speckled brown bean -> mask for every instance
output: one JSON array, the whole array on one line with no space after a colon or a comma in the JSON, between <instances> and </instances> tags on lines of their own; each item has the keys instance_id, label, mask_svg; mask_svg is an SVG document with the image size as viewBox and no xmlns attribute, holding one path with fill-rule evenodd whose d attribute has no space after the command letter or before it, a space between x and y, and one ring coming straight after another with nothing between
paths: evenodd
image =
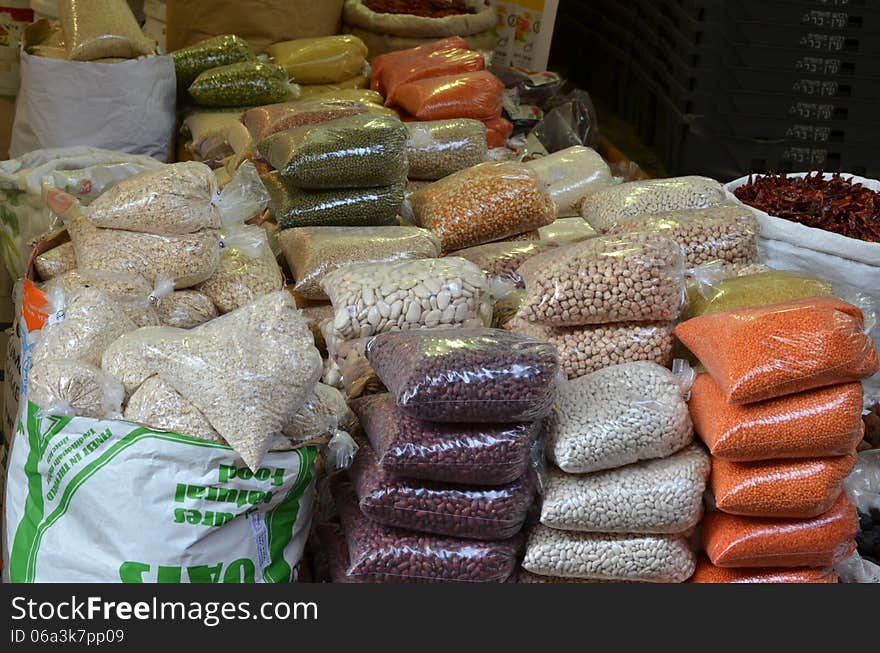
<instances>
[{"instance_id":1,"label":"speckled brown bean","mask_svg":"<svg viewBox=\"0 0 880 653\"><path fill-rule=\"evenodd\" d=\"M384 472L378 463L375 453L366 441L360 440L355 460L348 472L357 493L361 510L367 517L385 525L443 535L484 540L497 540L509 538L520 531L534 496L535 484L530 474L506 485L493 487L459 486L394 477Z\"/></svg>"},{"instance_id":2,"label":"speckled brown bean","mask_svg":"<svg viewBox=\"0 0 880 653\"><path fill-rule=\"evenodd\" d=\"M540 420L548 413L554 400L559 367L558 354L552 345L530 338L495 329L465 329L460 331L429 330L388 333L376 337L367 345L367 356L376 373L396 399L399 406L412 417L431 421L477 423L507 423Z\"/></svg>"},{"instance_id":3,"label":"speckled brown bean","mask_svg":"<svg viewBox=\"0 0 880 653\"><path fill-rule=\"evenodd\" d=\"M518 269L526 284L526 294L520 316L530 321L559 326L571 326L632 321L671 321L678 317L684 301L684 256L677 242L656 234L641 233L599 237L540 254L528 260Z\"/></svg>"},{"instance_id":4,"label":"speckled brown bean","mask_svg":"<svg viewBox=\"0 0 880 653\"><path fill-rule=\"evenodd\" d=\"M514 573L522 540L519 536L500 541L464 540L452 537L433 535L384 526L365 517L358 507L357 497L349 484L335 479L330 487L339 513L349 551L350 561L348 572L355 575L369 575L374 582L503 582Z\"/></svg>"},{"instance_id":5,"label":"speckled brown bean","mask_svg":"<svg viewBox=\"0 0 880 653\"><path fill-rule=\"evenodd\" d=\"M413 419L396 407L393 397L387 393L358 398L352 406L379 460L382 470L391 475L439 482L491 486L510 483L521 477L527 469L530 450L538 434L540 423L476 426L443 424Z\"/></svg>"}]
</instances>

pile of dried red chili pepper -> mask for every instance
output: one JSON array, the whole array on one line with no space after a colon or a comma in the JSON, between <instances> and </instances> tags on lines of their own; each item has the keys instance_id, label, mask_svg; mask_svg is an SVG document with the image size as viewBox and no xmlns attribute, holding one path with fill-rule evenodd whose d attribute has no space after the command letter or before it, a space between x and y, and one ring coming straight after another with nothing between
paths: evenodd
<instances>
[{"instance_id":1,"label":"pile of dried red chili pepper","mask_svg":"<svg viewBox=\"0 0 880 653\"><path fill-rule=\"evenodd\" d=\"M364 0L364 5L369 9L377 13L408 14L422 17L439 18L456 15L475 13L473 9L467 6L463 0Z\"/></svg>"},{"instance_id":2,"label":"pile of dried red chili pepper","mask_svg":"<svg viewBox=\"0 0 880 653\"><path fill-rule=\"evenodd\" d=\"M880 242L880 194L836 173L827 178L820 172L812 172L803 177L788 177L783 174L771 174L760 176L750 176L748 183L734 190L735 196L744 203L761 210L769 215L869 242Z\"/></svg>"}]
</instances>

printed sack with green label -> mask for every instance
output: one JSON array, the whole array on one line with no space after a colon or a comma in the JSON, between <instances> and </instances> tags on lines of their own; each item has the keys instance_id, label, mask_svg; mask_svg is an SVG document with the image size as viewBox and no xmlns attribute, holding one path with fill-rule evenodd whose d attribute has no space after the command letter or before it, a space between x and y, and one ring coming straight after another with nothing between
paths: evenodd
<instances>
[{"instance_id":1,"label":"printed sack with green label","mask_svg":"<svg viewBox=\"0 0 880 653\"><path fill-rule=\"evenodd\" d=\"M318 449L310 446L269 452L256 470L251 470L228 445L156 430L123 421L45 415L24 397L9 455L4 507L3 582L254 583L294 581L310 527L315 484L314 462ZM30 298L26 288L22 313L22 389L26 388L34 332L46 322L38 292Z\"/></svg>"}]
</instances>

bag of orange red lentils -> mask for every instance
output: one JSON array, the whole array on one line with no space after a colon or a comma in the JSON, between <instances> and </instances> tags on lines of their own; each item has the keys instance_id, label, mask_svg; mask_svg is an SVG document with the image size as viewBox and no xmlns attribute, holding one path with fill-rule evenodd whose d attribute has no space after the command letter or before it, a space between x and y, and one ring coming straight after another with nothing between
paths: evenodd
<instances>
[{"instance_id":1,"label":"bag of orange red lentils","mask_svg":"<svg viewBox=\"0 0 880 653\"><path fill-rule=\"evenodd\" d=\"M721 567L829 567L849 556L856 547L855 538L859 525L855 507L846 493L842 493L828 511L812 519L754 518L727 514L719 511L708 513L703 521L703 543L707 554L714 565Z\"/></svg>"},{"instance_id":2,"label":"bag of orange red lentils","mask_svg":"<svg viewBox=\"0 0 880 653\"><path fill-rule=\"evenodd\" d=\"M864 316L858 308L834 297L817 297L768 306L724 312L701 316L678 325L674 331L684 345L698 358L732 403L744 404L835 384L865 379L880 371L880 361L871 340L866 334Z\"/></svg>"},{"instance_id":3,"label":"bag of orange red lentils","mask_svg":"<svg viewBox=\"0 0 880 653\"><path fill-rule=\"evenodd\" d=\"M781 584L800 583L821 584L838 583L838 576L832 568L786 568L736 569L717 567L704 557L700 557L694 574L688 582L693 583L716 583Z\"/></svg>"},{"instance_id":4,"label":"bag of orange red lentils","mask_svg":"<svg viewBox=\"0 0 880 653\"><path fill-rule=\"evenodd\" d=\"M830 509L843 490L843 480L854 468L857 456L852 453L845 456L759 462L734 462L717 459L713 461L711 473L711 488L717 509L730 514L758 517L801 518L813 518Z\"/></svg>"},{"instance_id":5,"label":"bag of orange red lentils","mask_svg":"<svg viewBox=\"0 0 880 653\"><path fill-rule=\"evenodd\" d=\"M737 405L729 403L717 383L706 373L699 374L693 385L689 402L689 408L696 432L716 458L732 461L762 461L771 459L841 456L852 453L865 432L861 417L863 404L863 387L857 382L836 385L745 405Z\"/></svg>"}]
</instances>

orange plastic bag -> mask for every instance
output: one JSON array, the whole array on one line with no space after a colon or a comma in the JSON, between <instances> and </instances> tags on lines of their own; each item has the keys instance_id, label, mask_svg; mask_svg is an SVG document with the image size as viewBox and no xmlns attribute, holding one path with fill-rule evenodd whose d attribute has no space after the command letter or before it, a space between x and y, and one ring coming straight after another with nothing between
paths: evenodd
<instances>
[{"instance_id":1,"label":"orange plastic bag","mask_svg":"<svg viewBox=\"0 0 880 653\"><path fill-rule=\"evenodd\" d=\"M785 584L798 583L821 584L837 583L839 579L832 568L772 568L750 569L733 569L714 566L707 558L701 556L698 560L695 572L688 582L693 583L713 583Z\"/></svg>"},{"instance_id":2,"label":"orange plastic bag","mask_svg":"<svg viewBox=\"0 0 880 653\"><path fill-rule=\"evenodd\" d=\"M843 490L843 480L854 468L857 458L854 452L847 455L838 457L752 462L734 462L717 459L713 461L711 473L711 487L717 509L730 514L758 517L789 518L809 518L817 516L830 509Z\"/></svg>"},{"instance_id":3,"label":"orange plastic bag","mask_svg":"<svg viewBox=\"0 0 880 653\"><path fill-rule=\"evenodd\" d=\"M708 512L703 521L703 543L707 554L714 565L722 567L830 567L849 556L856 547L854 539L859 527L855 506L844 492L835 502L831 509L815 518L802 520L755 518L731 515L721 512Z\"/></svg>"},{"instance_id":4,"label":"orange plastic bag","mask_svg":"<svg viewBox=\"0 0 880 653\"><path fill-rule=\"evenodd\" d=\"M837 385L746 405L736 405L728 402L721 389L708 374L699 374L692 387L689 408L696 432L710 450L714 457L732 461L755 461L786 458L841 456L852 452L863 436L864 427L861 417L863 402L863 387L857 382Z\"/></svg>"},{"instance_id":5,"label":"orange plastic bag","mask_svg":"<svg viewBox=\"0 0 880 653\"><path fill-rule=\"evenodd\" d=\"M815 297L782 304L710 314L695 318L678 325L674 332L685 346L696 356L722 389L729 401L739 404L754 402L830 385L859 380L870 376L880 370L880 361L871 341L866 334L863 314L859 309L835 297Z\"/></svg>"},{"instance_id":6,"label":"orange plastic bag","mask_svg":"<svg viewBox=\"0 0 880 653\"><path fill-rule=\"evenodd\" d=\"M505 119L499 117L490 120L484 121L487 131L487 144L490 149L494 148L505 147L507 142L511 135L514 127L512 123Z\"/></svg>"},{"instance_id":7,"label":"orange plastic bag","mask_svg":"<svg viewBox=\"0 0 880 653\"><path fill-rule=\"evenodd\" d=\"M417 47L406 50L395 51L375 57L370 61L371 73L370 89L385 94L385 90L382 83L382 77L385 67L404 61L408 58L422 56L446 49L469 49L468 41L458 36L450 37L427 43Z\"/></svg>"},{"instance_id":8,"label":"orange plastic bag","mask_svg":"<svg viewBox=\"0 0 880 653\"><path fill-rule=\"evenodd\" d=\"M395 93L396 103L408 113L420 120L439 120L457 118L471 118L479 120L490 120L499 116L501 111L501 97L504 87L500 80L485 70L476 72L420 80L403 84L397 88Z\"/></svg>"},{"instance_id":9,"label":"orange plastic bag","mask_svg":"<svg viewBox=\"0 0 880 653\"><path fill-rule=\"evenodd\" d=\"M427 53L416 53L405 58L401 58L384 66L382 72L381 86L386 97L385 105L390 106L394 103L396 90L402 85L412 81L478 71L485 69L484 58L480 53L466 48L446 47Z\"/></svg>"}]
</instances>

